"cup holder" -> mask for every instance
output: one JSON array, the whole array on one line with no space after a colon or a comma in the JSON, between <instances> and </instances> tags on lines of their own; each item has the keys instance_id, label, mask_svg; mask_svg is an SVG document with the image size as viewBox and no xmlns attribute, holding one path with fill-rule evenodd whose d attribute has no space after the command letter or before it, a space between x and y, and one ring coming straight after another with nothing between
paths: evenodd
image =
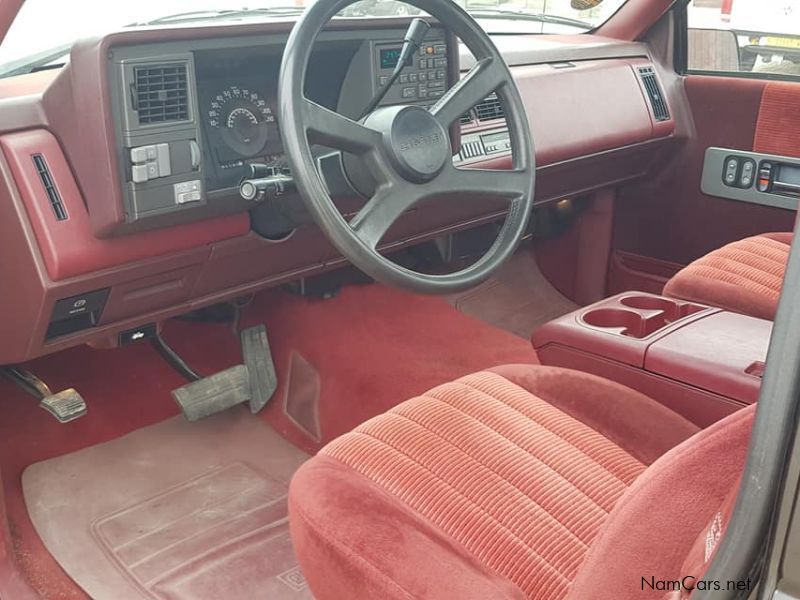
<instances>
[{"instance_id":1,"label":"cup holder","mask_svg":"<svg viewBox=\"0 0 800 600\"><path fill-rule=\"evenodd\" d=\"M646 337L666 325L663 315L655 315L651 317L646 317L639 313L630 310L605 308L588 311L583 317L584 323L593 327L618 330L621 335L627 336L639 339Z\"/></svg>"},{"instance_id":2,"label":"cup holder","mask_svg":"<svg viewBox=\"0 0 800 600\"><path fill-rule=\"evenodd\" d=\"M702 306L686 303L679 303L667 298L647 296L630 296L621 299L620 303L624 306L634 309L652 311L661 311L667 323L671 323L706 309Z\"/></svg>"},{"instance_id":3,"label":"cup holder","mask_svg":"<svg viewBox=\"0 0 800 600\"><path fill-rule=\"evenodd\" d=\"M631 295L620 298L611 298L605 305L589 310L581 316L582 323L590 327L608 330L620 335L637 339L643 339L676 322L693 314L706 310L705 306L675 301L664 297Z\"/></svg>"}]
</instances>

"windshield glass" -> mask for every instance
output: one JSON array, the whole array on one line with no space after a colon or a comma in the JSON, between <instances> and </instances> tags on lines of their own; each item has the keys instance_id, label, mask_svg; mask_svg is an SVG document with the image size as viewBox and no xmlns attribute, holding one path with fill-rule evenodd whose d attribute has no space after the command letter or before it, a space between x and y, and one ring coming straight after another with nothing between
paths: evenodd
<instances>
[{"instance_id":1,"label":"windshield glass","mask_svg":"<svg viewBox=\"0 0 800 600\"><path fill-rule=\"evenodd\" d=\"M0 48L0 76L7 76L63 63L72 43L83 37L105 34L123 28L137 26L174 26L188 23L219 22L249 22L297 16L312 0L139 0L135 2L123 2L119 0L27 0L22 8ZM597 27L612 15L627 0L532 0L454 0L472 14L488 32L493 34L536 33L582 33ZM417 15L418 10L398 0L364 0L346 8L341 17L383 17Z\"/></svg>"}]
</instances>

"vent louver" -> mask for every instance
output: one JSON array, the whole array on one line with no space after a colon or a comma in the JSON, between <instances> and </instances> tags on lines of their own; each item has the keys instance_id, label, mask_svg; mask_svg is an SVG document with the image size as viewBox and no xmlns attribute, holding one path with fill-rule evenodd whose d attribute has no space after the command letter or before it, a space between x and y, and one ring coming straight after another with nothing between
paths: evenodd
<instances>
[{"instance_id":1,"label":"vent louver","mask_svg":"<svg viewBox=\"0 0 800 600\"><path fill-rule=\"evenodd\" d=\"M189 102L187 72L187 64L181 64L140 66L134 68L133 98L134 108L138 114L139 124L145 124L164 123L189 120Z\"/></svg>"},{"instance_id":2,"label":"vent louver","mask_svg":"<svg viewBox=\"0 0 800 600\"><path fill-rule=\"evenodd\" d=\"M460 120L460 124L463 125L468 125L472 124L473 120L474 120L471 112L468 112L461 116Z\"/></svg>"},{"instance_id":3,"label":"vent louver","mask_svg":"<svg viewBox=\"0 0 800 600\"><path fill-rule=\"evenodd\" d=\"M478 121L490 121L505 118L505 113L502 105L499 99L495 93L493 93L475 107L475 111Z\"/></svg>"},{"instance_id":4,"label":"vent louver","mask_svg":"<svg viewBox=\"0 0 800 600\"><path fill-rule=\"evenodd\" d=\"M655 73L653 67L641 67L639 71L640 76L648 95L656 121L666 121L670 119L669 110Z\"/></svg>"},{"instance_id":5,"label":"vent louver","mask_svg":"<svg viewBox=\"0 0 800 600\"><path fill-rule=\"evenodd\" d=\"M36 154L31 157L40 178L54 213L57 220L62 221L68 218L67 214L58 190L53 179L48 166L44 158L41 154Z\"/></svg>"}]
</instances>

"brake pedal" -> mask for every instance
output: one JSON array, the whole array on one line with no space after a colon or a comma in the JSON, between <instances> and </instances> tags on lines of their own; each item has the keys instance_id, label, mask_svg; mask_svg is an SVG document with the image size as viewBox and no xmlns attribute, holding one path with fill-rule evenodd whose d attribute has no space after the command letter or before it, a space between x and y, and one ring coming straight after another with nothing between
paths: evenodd
<instances>
[{"instance_id":1,"label":"brake pedal","mask_svg":"<svg viewBox=\"0 0 800 600\"><path fill-rule=\"evenodd\" d=\"M190 421L196 421L233 407L249 400L251 395L250 380L247 367L242 364L188 384L172 391L172 395L182 410L185 417Z\"/></svg>"},{"instance_id":2,"label":"brake pedal","mask_svg":"<svg viewBox=\"0 0 800 600\"><path fill-rule=\"evenodd\" d=\"M248 372L250 391L250 398L249 402L251 412L255 414L262 410L273 395L277 387L277 376L269 345L265 325L260 325L243 330L240 335L244 362Z\"/></svg>"},{"instance_id":3,"label":"brake pedal","mask_svg":"<svg viewBox=\"0 0 800 600\"><path fill-rule=\"evenodd\" d=\"M70 388L54 394L46 383L30 371L16 367L3 367L0 372L26 392L40 401L40 406L63 424L77 419L87 414L87 404L80 394L75 389Z\"/></svg>"}]
</instances>

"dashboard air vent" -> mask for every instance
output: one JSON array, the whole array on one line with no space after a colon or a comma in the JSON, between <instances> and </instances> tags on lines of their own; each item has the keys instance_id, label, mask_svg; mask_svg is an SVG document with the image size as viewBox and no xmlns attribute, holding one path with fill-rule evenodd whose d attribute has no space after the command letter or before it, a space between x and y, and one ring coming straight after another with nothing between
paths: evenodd
<instances>
[{"instance_id":1,"label":"dashboard air vent","mask_svg":"<svg viewBox=\"0 0 800 600\"><path fill-rule=\"evenodd\" d=\"M640 77L647 92L656 121L668 121L670 118L669 110L655 73L653 67L641 67L639 70Z\"/></svg>"},{"instance_id":2,"label":"dashboard air vent","mask_svg":"<svg viewBox=\"0 0 800 600\"><path fill-rule=\"evenodd\" d=\"M184 62L180 64L139 66L134 68L133 98L134 108L138 114L139 124L145 124L164 123L189 120L189 102L187 72L187 66Z\"/></svg>"},{"instance_id":3,"label":"dashboard air vent","mask_svg":"<svg viewBox=\"0 0 800 600\"><path fill-rule=\"evenodd\" d=\"M48 166L44 158L41 154L35 154L31 157L37 171L57 220L62 221L67 219L68 217L59 192L52 177Z\"/></svg>"},{"instance_id":4,"label":"dashboard air vent","mask_svg":"<svg viewBox=\"0 0 800 600\"><path fill-rule=\"evenodd\" d=\"M473 123L473 116L471 112L468 112L461 116L460 120L460 124L463 126L469 125Z\"/></svg>"},{"instance_id":5,"label":"dashboard air vent","mask_svg":"<svg viewBox=\"0 0 800 600\"><path fill-rule=\"evenodd\" d=\"M505 113L502 105L499 99L495 93L493 93L475 107L476 115L479 121L490 121L505 118Z\"/></svg>"}]
</instances>

